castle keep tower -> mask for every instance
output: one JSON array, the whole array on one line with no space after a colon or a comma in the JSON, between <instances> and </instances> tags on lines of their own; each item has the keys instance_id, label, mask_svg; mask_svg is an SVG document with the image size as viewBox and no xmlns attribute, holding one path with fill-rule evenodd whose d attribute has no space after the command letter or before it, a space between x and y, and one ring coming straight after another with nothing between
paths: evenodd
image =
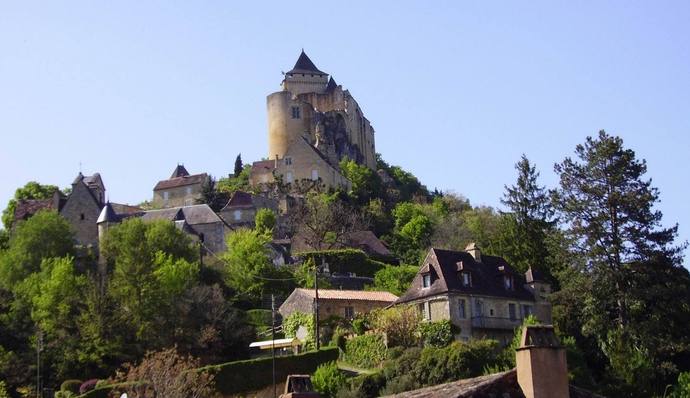
<instances>
[{"instance_id":1,"label":"castle keep tower","mask_svg":"<svg viewBox=\"0 0 690 398\"><path fill-rule=\"evenodd\" d=\"M304 141L317 150L318 154L337 170L339 161L346 157L375 170L376 165L375 156L374 130L357 103L347 90L343 90L328 74L318 69L306 54L302 51L294 67L286 73L282 85L282 90L271 94L267 97L269 160L274 161L274 168L278 168L278 163L284 163L287 156L288 167L293 161L288 154L296 142ZM304 174L295 169L295 175Z\"/></svg>"}]
</instances>

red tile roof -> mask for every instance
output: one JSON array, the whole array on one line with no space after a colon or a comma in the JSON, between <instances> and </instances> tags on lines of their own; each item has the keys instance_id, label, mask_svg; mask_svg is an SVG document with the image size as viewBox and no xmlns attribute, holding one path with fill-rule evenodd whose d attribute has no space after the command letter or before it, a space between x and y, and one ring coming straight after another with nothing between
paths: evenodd
<instances>
[{"instance_id":1,"label":"red tile roof","mask_svg":"<svg viewBox=\"0 0 690 398\"><path fill-rule=\"evenodd\" d=\"M319 299L346 300L379 301L377 302L394 302L398 297L391 293L383 291L367 291L347 290L325 289L319 289ZM297 288L298 291L311 297L315 297L315 291L312 289Z\"/></svg>"},{"instance_id":2,"label":"red tile roof","mask_svg":"<svg viewBox=\"0 0 690 398\"><path fill-rule=\"evenodd\" d=\"M207 173L202 173L200 174L192 175L177 177L166 180L162 180L158 182L154 188L154 191L163 189L167 189L179 187L189 185L201 184L208 177Z\"/></svg>"}]
</instances>

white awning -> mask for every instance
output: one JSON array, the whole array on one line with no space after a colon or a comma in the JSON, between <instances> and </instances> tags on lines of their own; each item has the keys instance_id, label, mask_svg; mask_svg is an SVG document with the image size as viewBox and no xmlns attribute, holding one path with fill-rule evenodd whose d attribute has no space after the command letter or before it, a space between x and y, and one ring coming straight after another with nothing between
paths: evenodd
<instances>
[{"instance_id":1,"label":"white awning","mask_svg":"<svg viewBox=\"0 0 690 398\"><path fill-rule=\"evenodd\" d=\"M249 345L250 348L269 349L273 347L277 348L281 348L297 346L301 345L300 340L295 337L293 338L289 338L272 340L253 342Z\"/></svg>"}]
</instances>

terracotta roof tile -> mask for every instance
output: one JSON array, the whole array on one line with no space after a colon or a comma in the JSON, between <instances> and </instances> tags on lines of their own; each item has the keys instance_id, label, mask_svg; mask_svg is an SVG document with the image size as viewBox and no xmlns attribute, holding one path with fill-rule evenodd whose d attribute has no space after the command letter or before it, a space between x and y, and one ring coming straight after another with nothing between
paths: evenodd
<instances>
[{"instance_id":1,"label":"terracotta roof tile","mask_svg":"<svg viewBox=\"0 0 690 398\"><path fill-rule=\"evenodd\" d=\"M399 297L391 293L383 291L368 291L346 290L324 289L319 289L319 299L346 300L361 300L366 301L393 302ZM297 290L311 297L315 297L315 291L312 289L308 289L298 288Z\"/></svg>"},{"instance_id":2,"label":"terracotta roof tile","mask_svg":"<svg viewBox=\"0 0 690 398\"><path fill-rule=\"evenodd\" d=\"M206 173L202 173L200 174L183 176L181 177L177 177L166 180L162 180L158 182L154 188L154 191L163 189L167 189L179 187L189 185L200 184L204 182L209 175Z\"/></svg>"}]
</instances>

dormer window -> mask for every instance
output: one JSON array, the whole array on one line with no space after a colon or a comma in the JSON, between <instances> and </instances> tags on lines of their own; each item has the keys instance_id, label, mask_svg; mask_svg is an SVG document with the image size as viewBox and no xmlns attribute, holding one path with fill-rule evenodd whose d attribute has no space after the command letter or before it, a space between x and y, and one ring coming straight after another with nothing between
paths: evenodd
<instances>
[{"instance_id":1,"label":"dormer window","mask_svg":"<svg viewBox=\"0 0 690 398\"><path fill-rule=\"evenodd\" d=\"M513 290L513 277L509 275L505 275L503 279L504 279L504 286L506 290Z\"/></svg>"},{"instance_id":2,"label":"dormer window","mask_svg":"<svg viewBox=\"0 0 690 398\"><path fill-rule=\"evenodd\" d=\"M465 287L471 287L472 285L472 280L471 273L467 271L463 272L461 272L461 276L462 286Z\"/></svg>"},{"instance_id":3,"label":"dormer window","mask_svg":"<svg viewBox=\"0 0 690 398\"><path fill-rule=\"evenodd\" d=\"M424 274L422 277L422 284L423 288L427 288L430 287L431 283L431 275L429 274Z\"/></svg>"}]
</instances>

